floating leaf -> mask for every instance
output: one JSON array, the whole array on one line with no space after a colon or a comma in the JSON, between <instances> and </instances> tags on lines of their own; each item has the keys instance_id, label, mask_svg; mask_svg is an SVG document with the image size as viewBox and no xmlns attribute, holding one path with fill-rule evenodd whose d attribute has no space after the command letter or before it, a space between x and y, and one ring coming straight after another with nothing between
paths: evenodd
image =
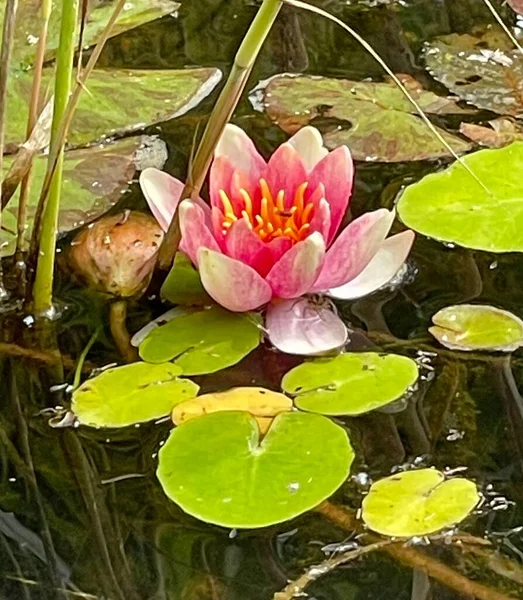
<instances>
[{"instance_id":1,"label":"floating leaf","mask_svg":"<svg viewBox=\"0 0 523 600\"><path fill-rule=\"evenodd\" d=\"M523 56L511 43L507 36L499 28L491 27L486 34L477 37L466 34L462 35L454 34L439 38L429 44L425 53L425 60L428 69L433 76L459 97L478 107L502 114L517 116L523 115Z\"/></svg>"},{"instance_id":2,"label":"floating leaf","mask_svg":"<svg viewBox=\"0 0 523 600\"><path fill-rule=\"evenodd\" d=\"M193 266L189 258L181 252L177 252L175 259L174 264L163 284L161 290L161 297L166 300L174 304L179 304L191 306L198 305L208 305L213 303L213 301L206 292L203 286L198 272Z\"/></svg>"},{"instance_id":3,"label":"floating leaf","mask_svg":"<svg viewBox=\"0 0 523 600\"><path fill-rule=\"evenodd\" d=\"M178 70L149 70L97 69L92 72L87 83L88 93L83 93L75 113L68 138L68 143L72 145L83 145L109 136L141 130L147 126L169 120L184 114L195 106L213 90L221 78L221 72L214 68L197 68ZM9 118L7 122L6 139L11 143L19 143L24 139L27 117L27 104L25 100L29 97L32 80L32 73L20 73L10 81L8 106ZM46 69L44 73L44 86L48 83L54 69Z\"/></svg>"},{"instance_id":4,"label":"floating leaf","mask_svg":"<svg viewBox=\"0 0 523 600\"><path fill-rule=\"evenodd\" d=\"M510 312L486 305L465 305L450 306L441 310L431 318L435 326L429 328L429 332L443 345L451 349L466 351L483 350L511 352L523 345L523 321Z\"/></svg>"},{"instance_id":5,"label":"floating leaf","mask_svg":"<svg viewBox=\"0 0 523 600\"><path fill-rule=\"evenodd\" d=\"M139 362L105 370L99 375L85 382L73 392L72 403L72 410L81 424L98 427L122 427L156 419L169 415L175 405L197 395L199 386L189 380L177 377L183 372L179 367L170 363L154 365Z\"/></svg>"},{"instance_id":6,"label":"floating leaf","mask_svg":"<svg viewBox=\"0 0 523 600\"><path fill-rule=\"evenodd\" d=\"M154 329L146 338L139 348L141 358L152 363L160 363L172 360L183 369L184 374L197 375L215 372L235 364L260 344L261 338L260 320L258 316L252 313L241 314L229 312L216 305L209 309L173 319L166 324Z\"/></svg>"},{"instance_id":7,"label":"floating leaf","mask_svg":"<svg viewBox=\"0 0 523 600\"><path fill-rule=\"evenodd\" d=\"M228 527L249 528L263 527L285 521L315 507L334 492L347 478L354 455L345 431L323 416L288 411L277 416L267 434L260 443L259 431L255 419L247 412L226 411L206 415L189 421L174 429L159 453L158 477L165 493L187 513L204 521Z\"/></svg>"},{"instance_id":8,"label":"floating leaf","mask_svg":"<svg viewBox=\"0 0 523 600\"><path fill-rule=\"evenodd\" d=\"M523 185L522 180L523 142L516 142L504 148L482 150L466 156L463 160L489 191L484 190L465 168L456 162L443 172L430 174L418 182L407 187L397 205L399 217L410 228L429 237L442 241L455 243L465 247L499 253L506 252L523 251Z\"/></svg>"},{"instance_id":9,"label":"floating leaf","mask_svg":"<svg viewBox=\"0 0 523 600\"><path fill-rule=\"evenodd\" d=\"M393 354L369 353L342 354L332 359L320 359L306 362L289 371L282 380L282 390L295 397L295 405L303 410L330 415L360 415L393 402L405 394L418 378L417 364L410 358Z\"/></svg>"},{"instance_id":10,"label":"floating leaf","mask_svg":"<svg viewBox=\"0 0 523 600\"><path fill-rule=\"evenodd\" d=\"M144 136L125 139L103 147L93 147L71 151L66 153L58 227L60 233L68 232L99 217L119 201L142 163L150 164L150 157L160 168L167 157L164 143L155 137ZM16 241L16 222L18 197L14 196L3 212L3 220L0 238L2 245L2 257L13 254ZM28 228L26 232L26 240L30 237L33 219L48 161L46 156L38 156L34 162L31 191L28 209ZM4 157L4 166L7 171L13 159L12 157Z\"/></svg>"},{"instance_id":11,"label":"floating leaf","mask_svg":"<svg viewBox=\"0 0 523 600\"><path fill-rule=\"evenodd\" d=\"M394 537L407 537L429 535L459 523L468 516L478 503L480 498L476 486L472 481L462 478L445 480L443 473L433 469L421 469L396 474L381 480L372 485L362 504L362 518L369 528L381 534Z\"/></svg>"},{"instance_id":12,"label":"floating leaf","mask_svg":"<svg viewBox=\"0 0 523 600\"><path fill-rule=\"evenodd\" d=\"M315 118L319 116L340 127L329 127L323 138L330 149L346 143L355 159L394 162L417 160L448 156L448 152L418 116L415 110L395 84L390 82L382 83L362 82L311 76L277 75L257 89L254 102L256 107L262 107L269 117L288 133L292 134ZM411 78L404 80L411 93L426 112L432 114L455 114L463 112L452 99L440 97L422 89L416 81ZM466 151L470 146L457 137L438 129L443 138L459 153Z\"/></svg>"}]
</instances>

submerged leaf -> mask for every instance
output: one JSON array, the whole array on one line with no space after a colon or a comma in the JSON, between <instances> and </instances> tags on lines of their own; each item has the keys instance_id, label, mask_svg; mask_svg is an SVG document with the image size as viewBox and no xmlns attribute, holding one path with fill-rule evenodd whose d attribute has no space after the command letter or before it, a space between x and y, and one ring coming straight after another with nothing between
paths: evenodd
<instances>
[{"instance_id":1,"label":"submerged leaf","mask_svg":"<svg viewBox=\"0 0 523 600\"><path fill-rule=\"evenodd\" d=\"M443 308L431 318L435 326L429 328L429 332L443 345L451 349L466 351L480 350L512 352L523 345L523 321L510 312L486 305L459 305Z\"/></svg>"},{"instance_id":2,"label":"submerged leaf","mask_svg":"<svg viewBox=\"0 0 523 600\"><path fill-rule=\"evenodd\" d=\"M512 119L504 118L500 118L489 121L489 127L482 126L472 123L462 123L460 127L460 132L467 137L477 143L487 147L496 148L500 148L518 140L523 140L523 127Z\"/></svg>"},{"instance_id":3,"label":"submerged leaf","mask_svg":"<svg viewBox=\"0 0 523 600\"><path fill-rule=\"evenodd\" d=\"M327 147L334 148L343 144L347 145L355 159L394 162L429 159L449 155L447 149L441 144L423 121L416 115L416 111L394 83L361 82L312 76L278 75L259 86L253 97L253 104L263 109L273 121L288 133L292 134L316 117L325 119L338 127L331 126L324 136ZM422 89L416 81L411 78L404 80L411 93L425 111L430 114L458 114L463 112L452 99L440 97ZM465 151L471 146L459 138L438 128L439 132L458 154Z\"/></svg>"},{"instance_id":4,"label":"submerged leaf","mask_svg":"<svg viewBox=\"0 0 523 600\"><path fill-rule=\"evenodd\" d=\"M332 494L347 478L354 455L345 431L325 417L297 412L286 412L278 415L261 443L257 423L250 413L237 411L225 411L206 415L189 421L174 429L160 451L157 475L166 494L186 512L204 521L232 528L258 528L285 521L315 507Z\"/></svg>"},{"instance_id":5,"label":"submerged leaf","mask_svg":"<svg viewBox=\"0 0 523 600\"><path fill-rule=\"evenodd\" d=\"M381 534L393 537L406 537L430 535L460 522L468 516L478 503L480 499L476 485L472 481L462 478L458 478L446 480L442 473L434 469L422 469L399 473L381 480L372 485L362 504L362 518L369 528Z\"/></svg>"},{"instance_id":6,"label":"submerged leaf","mask_svg":"<svg viewBox=\"0 0 523 600\"><path fill-rule=\"evenodd\" d=\"M359 415L384 406L402 397L416 383L418 376L418 366L412 359L403 356L390 354L368 353L343 354L333 359L320 359L306 362L289 371L282 380L282 390L295 397L295 405L303 410L330 415Z\"/></svg>"},{"instance_id":7,"label":"submerged leaf","mask_svg":"<svg viewBox=\"0 0 523 600\"><path fill-rule=\"evenodd\" d=\"M523 251L523 185L522 180L523 142L516 142L504 148L478 151L462 159L488 190L483 189L467 170L456 162L446 170L428 175L415 184L408 186L399 200L397 208L400 219L410 228L429 237L446 242L451 242L469 248L499 253L506 252Z\"/></svg>"},{"instance_id":8,"label":"submerged leaf","mask_svg":"<svg viewBox=\"0 0 523 600\"><path fill-rule=\"evenodd\" d=\"M215 372L235 364L258 346L261 340L260 317L252 313L239 314L230 312L216 305L209 309L173 319L167 323L156 328L150 333L138 348L142 359L152 363L160 363L172 360L183 369L184 374L197 375Z\"/></svg>"},{"instance_id":9,"label":"submerged leaf","mask_svg":"<svg viewBox=\"0 0 523 600\"><path fill-rule=\"evenodd\" d=\"M121 427L158 419L169 414L175 405L197 395L199 386L189 380L177 377L183 372L180 368L170 363L154 365L138 362L124 366L108 369L95 377L86 381L73 392L72 410L81 424L97 427Z\"/></svg>"}]
</instances>

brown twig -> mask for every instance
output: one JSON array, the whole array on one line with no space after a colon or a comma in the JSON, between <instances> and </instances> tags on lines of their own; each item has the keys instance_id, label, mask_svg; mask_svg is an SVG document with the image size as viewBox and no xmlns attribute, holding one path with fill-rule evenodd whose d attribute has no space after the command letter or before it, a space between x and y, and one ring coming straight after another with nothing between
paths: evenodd
<instances>
[{"instance_id":1,"label":"brown twig","mask_svg":"<svg viewBox=\"0 0 523 600\"><path fill-rule=\"evenodd\" d=\"M126 362L134 362L138 359L137 350L131 345L131 337L126 327L127 305L127 301L123 299L112 302L109 306L109 312L110 327L113 338L120 353Z\"/></svg>"}]
</instances>

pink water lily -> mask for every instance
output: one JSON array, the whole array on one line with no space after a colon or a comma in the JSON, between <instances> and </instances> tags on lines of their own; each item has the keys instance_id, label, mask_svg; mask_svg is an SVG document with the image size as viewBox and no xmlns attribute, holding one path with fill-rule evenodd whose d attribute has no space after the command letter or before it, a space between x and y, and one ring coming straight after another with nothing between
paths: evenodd
<instances>
[{"instance_id":1,"label":"pink water lily","mask_svg":"<svg viewBox=\"0 0 523 600\"><path fill-rule=\"evenodd\" d=\"M233 125L228 125L216 150L210 173L210 207L200 199L182 201L179 210L182 239L181 247L198 269L205 289L216 302L232 311L243 312L260 308L270 303L267 316L268 335L275 331L273 342L280 349L302 354L314 354L346 343L346 329L330 317L320 320L331 333L323 335L311 330L311 317L304 319L304 296L308 294L325 294L334 298L352 299L366 295L381 287L393 278L406 260L414 239L413 232L407 231L386 239L395 217L394 210L381 209L362 215L337 234L348 207L353 185L353 163L348 147L342 146L330 152L324 147L321 135L314 127L305 127L275 151L267 164L244 131ZM139 180L150 207L162 228L167 229L180 198L183 184L165 173L154 169L146 169ZM294 342L286 345L283 340L290 335ZM294 343L299 338L304 338L301 344ZM301 298L299 303L288 302Z\"/></svg>"}]
</instances>

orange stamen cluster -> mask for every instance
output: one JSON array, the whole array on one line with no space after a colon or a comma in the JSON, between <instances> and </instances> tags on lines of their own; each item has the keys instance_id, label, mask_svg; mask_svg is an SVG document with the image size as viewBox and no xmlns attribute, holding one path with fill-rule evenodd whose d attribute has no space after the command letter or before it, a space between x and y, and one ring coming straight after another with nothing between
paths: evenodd
<instances>
[{"instance_id":1,"label":"orange stamen cluster","mask_svg":"<svg viewBox=\"0 0 523 600\"><path fill-rule=\"evenodd\" d=\"M314 207L312 203L305 204L304 195L307 186L307 182L302 183L297 189L292 207L285 207L285 190L278 191L275 199L265 179L260 179L259 183L261 195L260 207L258 213L254 212L252 199L245 189L239 190L244 204L240 214L235 211L229 198L224 190L219 191L224 213L223 230L224 236L233 223L242 218L246 221L249 227L265 242L269 242L276 238L284 236L289 238L295 243L304 239L309 234L310 224L314 211Z\"/></svg>"}]
</instances>

